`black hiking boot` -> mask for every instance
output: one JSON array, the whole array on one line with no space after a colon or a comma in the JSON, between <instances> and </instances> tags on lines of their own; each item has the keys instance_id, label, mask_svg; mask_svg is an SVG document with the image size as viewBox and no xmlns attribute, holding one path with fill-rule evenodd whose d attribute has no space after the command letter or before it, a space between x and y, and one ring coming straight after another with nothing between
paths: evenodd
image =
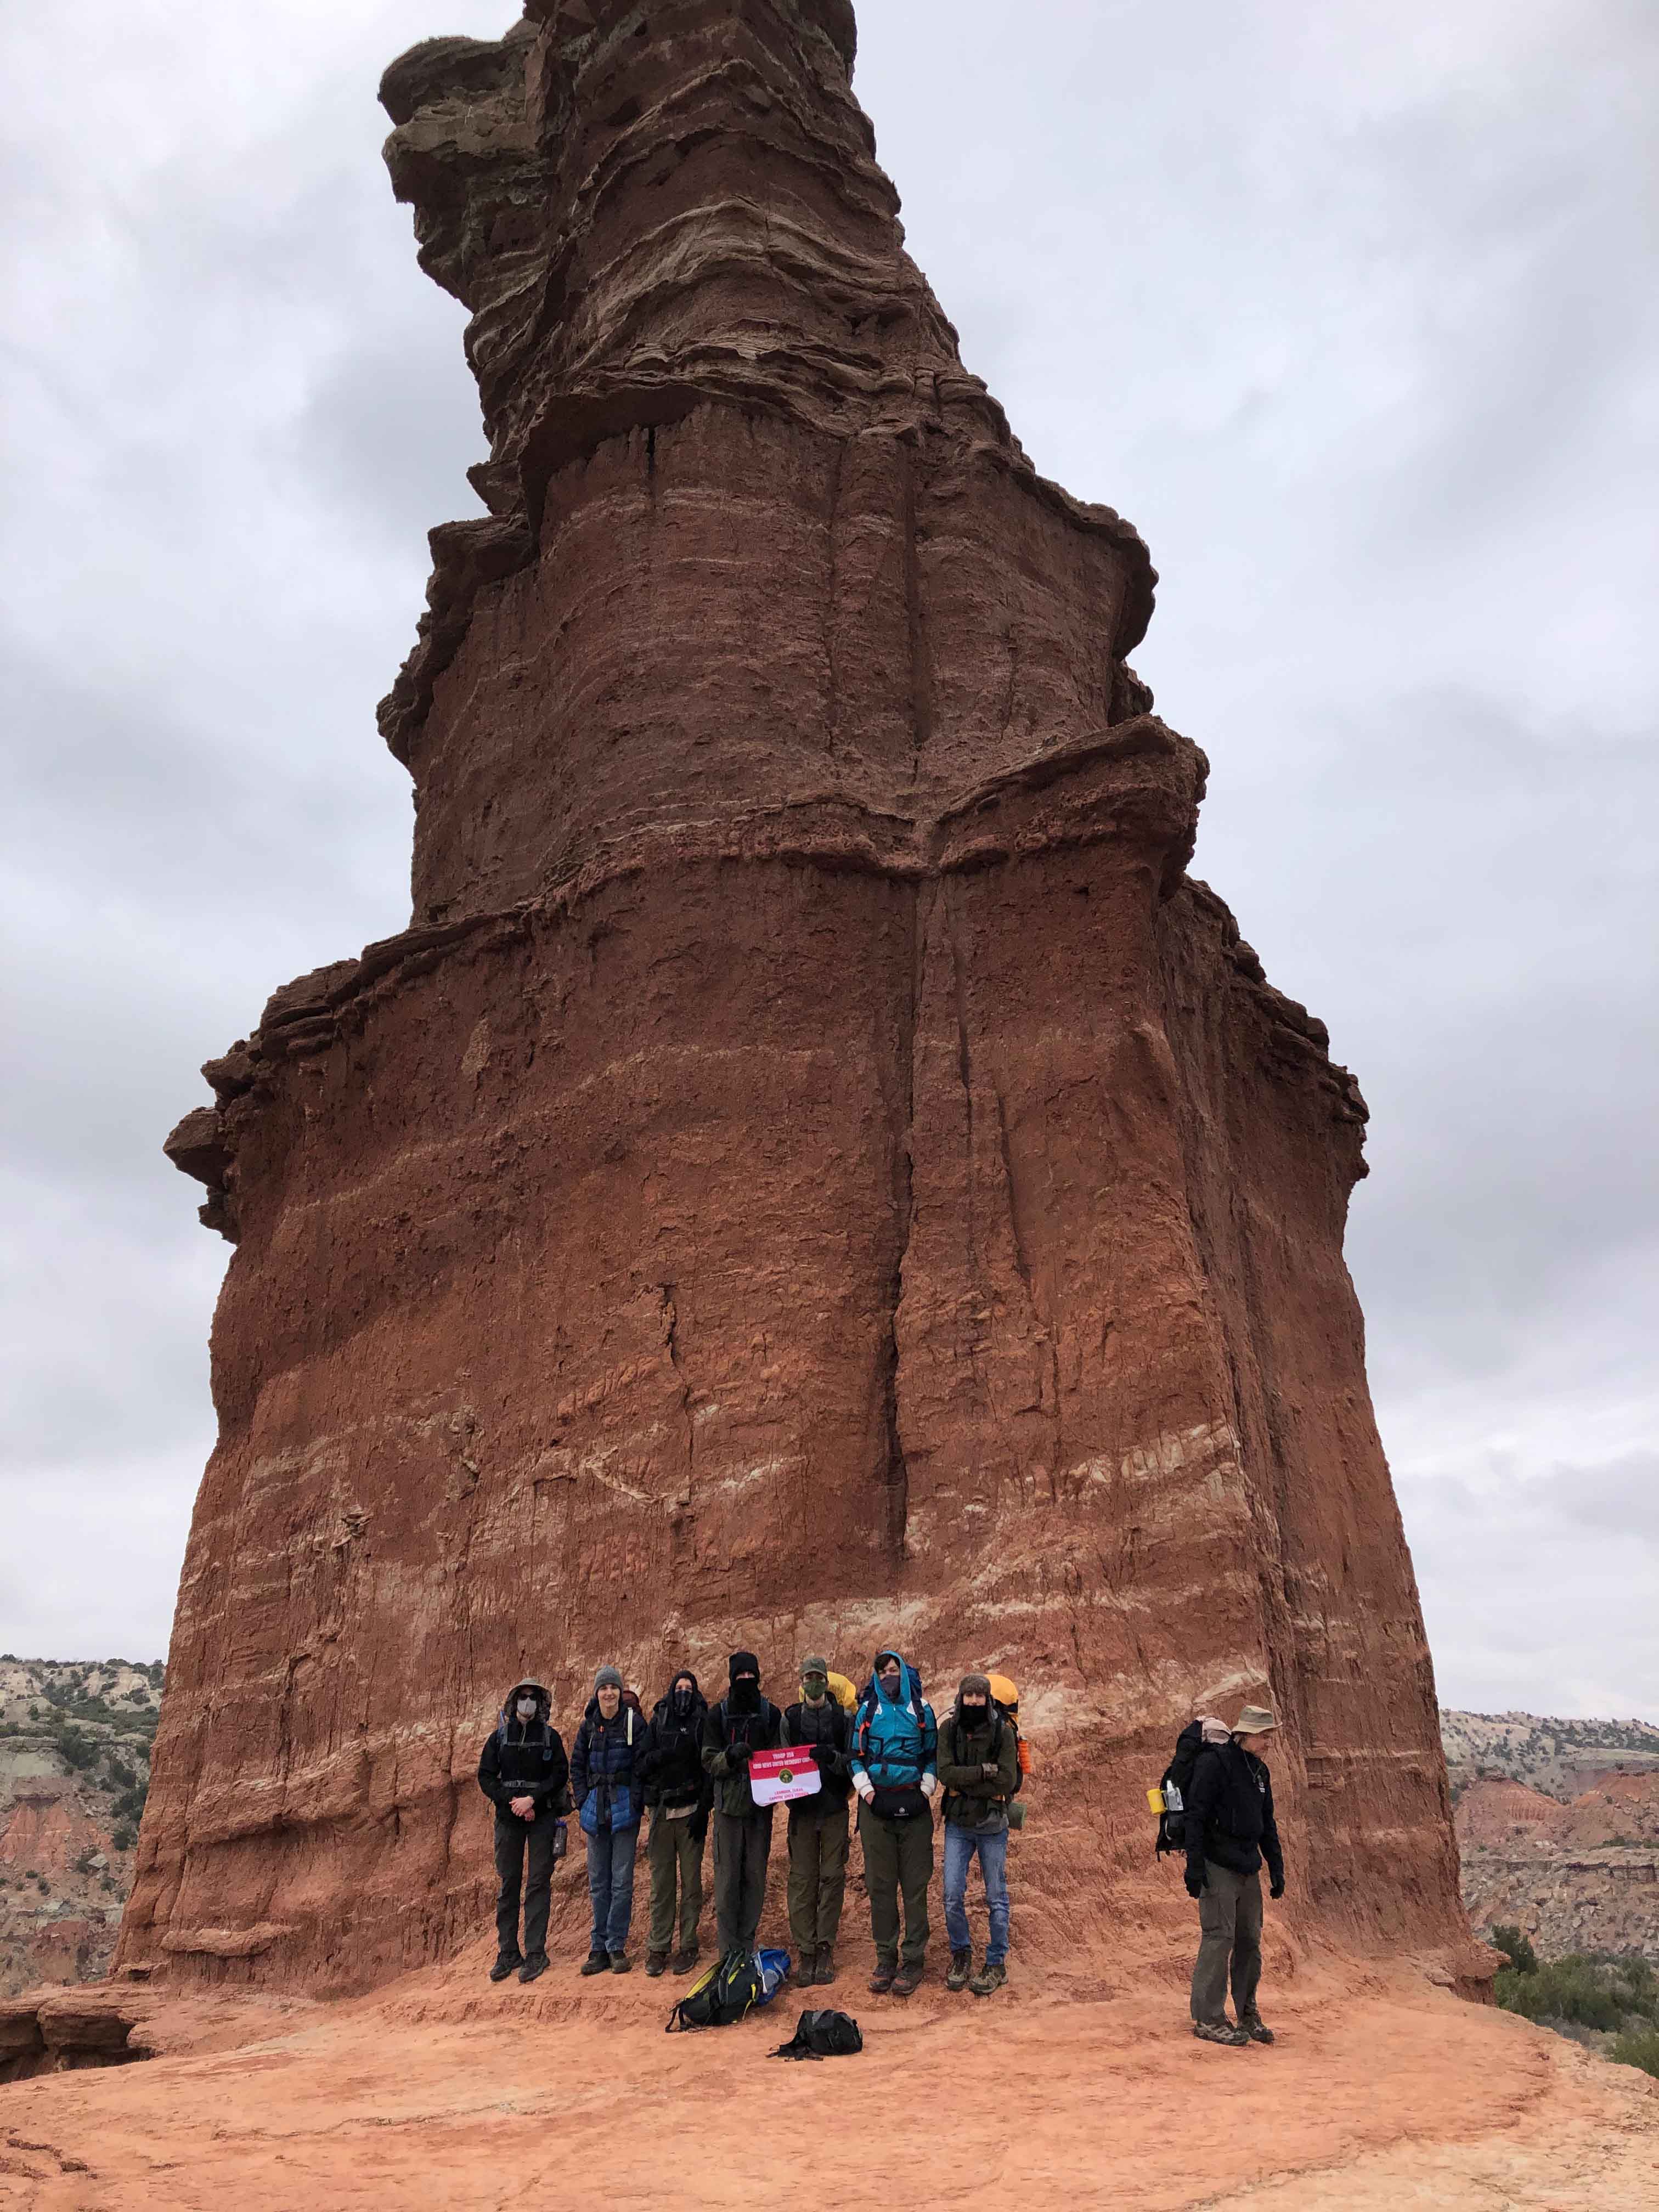
<instances>
[{"instance_id":1,"label":"black hiking boot","mask_svg":"<svg viewBox=\"0 0 1659 2212\"><path fill-rule=\"evenodd\" d=\"M661 1977L666 1970L669 1960L669 1953L665 1950L647 1949L644 1971L647 1977L654 1978Z\"/></svg>"},{"instance_id":2,"label":"black hiking boot","mask_svg":"<svg viewBox=\"0 0 1659 2212\"><path fill-rule=\"evenodd\" d=\"M580 1969L580 1974L585 1977L605 1972L610 1970L610 1960L607 1954L601 1950L592 1951Z\"/></svg>"},{"instance_id":3,"label":"black hiking boot","mask_svg":"<svg viewBox=\"0 0 1659 2212\"><path fill-rule=\"evenodd\" d=\"M623 1974L632 1970L632 1961L623 1952L617 1951L609 1954L610 1971L614 1974Z\"/></svg>"},{"instance_id":4,"label":"black hiking boot","mask_svg":"<svg viewBox=\"0 0 1659 2212\"><path fill-rule=\"evenodd\" d=\"M921 1964L913 1965L905 1963L892 1983L892 1994L899 1997L908 1997L920 1984L923 1978L924 1969Z\"/></svg>"},{"instance_id":5,"label":"black hiking boot","mask_svg":"<svg viewBox=\"0 0 1659 2212\"><path fill-rule=\"evenodd\" d=\"M504 1980L518 1971L524 1962L520 1954L501 1954L489 1971L489 1978L492 1983L498 1983Z\"/></svg>"},{"instance_id":6,"label":"black hiking boot","mask_svg":"<svg viewBox=\"0 0 1659 2212\"><path fill-rule=\"evenodd\" d=\"M817 1985L828 1986L835 1983L837 1978L832 1945L823 1945L817 1948L815 1968L811 1978Z\"/></svg>"},{"instance_id":7,"label":"black hiking boot","mask_svg":"<svg viewBox=\"0 0 1659 2212\"><path fill-rule=\"evenodd\" d=\"M871 1993L878 1995L890 1993L895 1986L896 1969L893 1964L878 1961L868 1984Z\"/></svg>"},{"instance_id":8,"label":"black hiking boot","mask_svg":"<svg viewBox=\"0 0 1659 2212\"><path fill-rule=\"evenodd\" d=\"M1251 2039L1244 2029L1233 2026L1231 2021L1224 2019L1216 2021L1194 2021L1192 2033L1199 2039L1231 2047L1248 2047Z\"/></svg>"},{"instance_id":9,"label":"black hiking boot","mask_svg":"<svg viewBox=\"0 0 1659 2212\"><path fill-rule=\"evenodd\" d=\"M519 1972L519 1978L521 1984L527 1984L532 1983L548 1970L549 1960L545 1952L532 1954L524 1962Z\"/></svg>"},{"instance_id":10,"label":"black hiking boot","mask_svg":"<svg viewBox=\"0 0 1659 2212\"><path fill-rule=\"evenodd\" d=\"M945 1984L947 1990L958 1992L967 1988L971 1972L972 1955L970 1950L952 1951Z\"/></svg>"},{"instance_id":11,"label":"black hiking boot","mask_svg":"<svg viewBox=\"0 0 1659 2212\"><path fill-rule=\"evenodd\" d=\"M1239 2016L1238 2025L1251 2040L1264 2045L1272 2045L1275 2040L1274 2033L1267 2027L1257 2012L1253 2008Z\"/></svg>"},{"instance_id":12,"label":"black hiking boot","mask_svg":"<svg viewBox=\"0 0 1659 2212\"><path fill-rule=\"evenodd\" d=\"M671 1962L672 1971L676 1975L682 1975L691 1971L696 1964L699 1957L699 1948L695 1944L683 1948L674 1954Z\"/></svg>"},{"instance_id":13,"label":"black hiking boot","mask_svg":"<svg viewBox=\"0 0 1659 2212\"><path fill-rule=\"evenodd\" d=\"M970 1993L981 1997L992 1994L1004 1984L1006 1979L1006 1970L1002 1963L988 1961L978 1974L974 1976L969 1985Z\"/></svg>"}]
</instances>

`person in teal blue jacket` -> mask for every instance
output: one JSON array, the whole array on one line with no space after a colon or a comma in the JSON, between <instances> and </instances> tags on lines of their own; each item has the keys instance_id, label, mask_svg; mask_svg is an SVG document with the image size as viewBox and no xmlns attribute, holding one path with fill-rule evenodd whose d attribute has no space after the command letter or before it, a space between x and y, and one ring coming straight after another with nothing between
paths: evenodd
<instances>
[{"instance_id":1,"label":"person in teal blue jacket","mask_svg":"<svg viewBox=\"0 0 1659 2212\"><path fill-rule=\"evenodd\" d=\"M920 1677L896 1650L883 1650L877 1654L871 1678L854 1716L850 1769L860 1802L859 1826L878 1963L869 1987L874 1994L910 1995L922 1979L929 1930L927 1897L933 1868L932 1801L937 1791L937 1729L934 1714L923 1698ZM903 1906L901 1945L900 1895Z\"/></svg>"}]
</instances>

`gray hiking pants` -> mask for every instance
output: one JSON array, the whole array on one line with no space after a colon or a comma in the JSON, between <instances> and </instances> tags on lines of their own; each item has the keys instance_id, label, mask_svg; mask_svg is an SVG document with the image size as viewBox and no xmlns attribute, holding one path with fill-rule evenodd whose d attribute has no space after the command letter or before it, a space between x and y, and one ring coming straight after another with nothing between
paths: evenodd
<instances>
[{"instance_id":1,"label":"gray hiking pants","mask_svg":"<svg viewBox=\"0 0 1659 2212\"><path fill-rule=\"evenodd\" d=\"M1206 1887L1200 1900L1200 1942L1191 1984L1191 2016L1195 2022L1214 2023L1224 2020L1230 1978L1236 2015L1241 2021L1255 2011L1260 1976L1263 1907L1260 1871L1243 1875L1206 1861Z\"/></svg>"},{"instance_id":2,"label":"gray hiking pants","mask_svg":"<svg viewBox=\"0 0 1659 2212\"><path fill-rule=\"evenodd\" d=\"M774 1816L769 1805L742 1816L714 1812L714 1881L717 1920L717 1938L722 1956L734 1949L754 1950L763 1911Z\"/></svg>"}]
</instances>

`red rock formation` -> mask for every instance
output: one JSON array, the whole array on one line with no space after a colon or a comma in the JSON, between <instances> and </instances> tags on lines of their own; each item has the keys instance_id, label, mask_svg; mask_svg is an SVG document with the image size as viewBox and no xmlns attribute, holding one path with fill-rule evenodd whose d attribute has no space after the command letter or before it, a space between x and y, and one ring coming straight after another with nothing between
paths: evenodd
<instances>
[{"instance_id":1,"label":"red rock formation","mask_svg":"<svg viewBox=\"0 0 1659 2212\"><path fill-rule=\"evenodd\" d=\"M489 517L437 530L428 615L381 723L416 787L413 922L407 933L280 991L168 1147L211 1191L204 1216L237 1242L214 1331L220 1438L196 1509L124 1959L209 1977L360 1984L473 1935L489 1885L485 1813L471 1774L500 1688L529 1666L549 1674L568 1723L603 1656L653 1690L684 1656L712 1675L734 1641L760 1650L777 1686L807 1647L860 1674L880 1640L902 1644L941 1697L969 1662L1018 1675L1042 1768L1018 1868L1025 1953L1190 1934L1179 1881L1152 1869L1143 1790L1194 1709L1274 1696L1297 1923L1372 1945L1454 1946L1464 1938L1428 1653L1364 1375L1361 1321L1340 1252L1365 1109L1317 1022L1271 988L1221 902L1186 875L1206 768L1125 665L1150 616L1153 572L1133 530L1037 477L912 262L851 82L847 0L537 0L504 40L433 40L387 72L388 159L431 274L465 301L492 454L473 474Z\"/></svg>"}]
</instances>

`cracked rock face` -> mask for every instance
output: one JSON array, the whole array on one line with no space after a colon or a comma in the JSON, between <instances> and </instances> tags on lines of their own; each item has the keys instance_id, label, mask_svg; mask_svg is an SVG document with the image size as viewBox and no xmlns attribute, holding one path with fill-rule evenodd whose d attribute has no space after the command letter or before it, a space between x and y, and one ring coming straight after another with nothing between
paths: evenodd
<instances>
[{"instance_id":1,"label":"cracked rock face","mask_svg":"<svg viewBox=\"0 0 1659 2212\"><path fill-rule=\"evenodd\" d=\"M465 301L491 455L472 475L489 515L435 530L428 615L380 723L416 787L413 916L407 932L279 991L168 1144L236 1246L214 1330L219 1441L197 1505L123 1961L207 1978L358 1985L447 1952L486 1925L488 1816L471 1771L502 1687L537 1672L569 1730L602 1658L654 1696L682 1662L720 1682L727 1649L756 1648L777 1692L807 1649L860 1679L884 1641L915 1657L941 1706L969 1665L1015 1674L1041 1766L1018 1854L1019 1943L1037 1960L1139 1930L1184 1945L1191 1910L1173 1875L1153 1873L1144 1791L1194 1711L1273 1698L1296 1930L1422 1950L1464 1940L1431 1680L1412 1574L1364 1385L1361 1321L1340 1252L1365 1110L1318 1022L1271 988L1222 903L1187 874L1206 765L1128 669L1155 580L1133 529L1037 477L913 263L850 80L854 29L846 0L539 0L502 41L428 40L387 71L388 161L429 273Z\"/></svg>"}]
</instances>

